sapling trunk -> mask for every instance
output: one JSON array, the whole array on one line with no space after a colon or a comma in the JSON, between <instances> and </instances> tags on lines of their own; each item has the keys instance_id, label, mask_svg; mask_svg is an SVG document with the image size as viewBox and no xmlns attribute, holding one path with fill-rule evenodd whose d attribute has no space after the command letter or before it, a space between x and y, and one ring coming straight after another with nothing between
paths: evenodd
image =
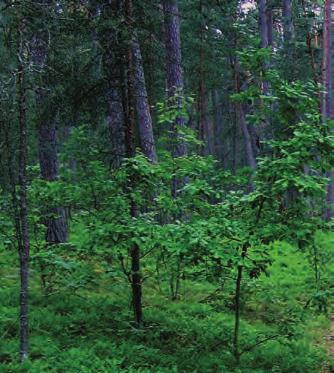
<instances>
[{"instance_id":1,"label":"sapling trunk","mask_svg":"<svg viewBox=\"0 0 334 373\"><path fill-rule=\"evenodd\" d=\"M241 287L243 271L243 267L244 266L240 265L237 270L236 286L235 295L235 323L234 328L233 345L233 349L236 365L237 366L239 366L240 362L240 352L239 343L240 321L240 311L241 291Z\"/></svg>"},{"instance_id":2,"label":"sapling trunk","mask_svg":"<svg viewBox=\"0 0 334 373\"><path fill-rule=\"evenodd\" d=\"M19 215L20 231L18 237L18 241L20 268L20 351L19 349L20 361L22 362L28 358L28 341L29 335L28 302L29 272L29 258L30 246L28 224L27 184L26 170L27 158L27 133L26 110L26 97L25 76L24 53L24 21L20 21L19 30L18 70L18 99L19 127L19 157L18 178L20 190L19 191Z\"/></svg>"}]
</instances>

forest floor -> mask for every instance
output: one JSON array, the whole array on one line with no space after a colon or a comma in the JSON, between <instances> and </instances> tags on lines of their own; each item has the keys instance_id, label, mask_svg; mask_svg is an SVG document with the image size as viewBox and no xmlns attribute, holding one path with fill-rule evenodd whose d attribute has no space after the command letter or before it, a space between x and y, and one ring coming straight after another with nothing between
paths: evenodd
<instances>
[{"instance_id":1,"label":"forest floor","mask_svg":"<svg viewBox=\"0 0 334 373\"><path fill-rule=\"evenodd\" d=\"M331 318L330 326L328 330L328 332L325 336L325 345L329 355L330 359L334 361L334 315L332 315ZM334 366L332 363L331 366L325 368L324 373L329 373L334 372Z\"/></svg>"},{"instance_id":2,"label":"forest floor","mask_svg":"<svg viewBox=\"0 0 334 373\"><path fill-rule=\"evenodd\" d=\"M169 282L163 277L159 287L156 279L152 276L146 280L143 297L145 327L141 331L133 327L130 291L128 284L120 273L103 270L101 262L82 260L74 249L69 253L67 247L60 247L53 260L57 273L53 279L53 292L46 297L41 290L40 268L34 256L31 263L30 300L30 360L24 365L18 364L18 305L19 283L16 253L2 249L0 244L0 373L79 373L104 372L127 373L235 373L236 369L231 342L234 324L233 304L234 278L226 281L222 292L216 293L216 284L197 277L183 279L180 290L180 297L174 301L170 301ZM334 372L328 354L334 358L334 312L330 324L326 315L317 313L317 305L305 309L305 303L313 295L312 278L313 274L304 253L289 244L278 242L273 247L270 255L273 260L269 275L262 275L258 279L244 278L243 291L244 301L241 324L240 346L243 351L238 373L327 373ZM77 229L72 235L72 240L79 248L78 240L83 238L82 231ZM332 252L334 235L324 237L324 242L328 243L328 252ZM331 263L328 284L333 283L334 268ZM259 344L260 340L276 335L280 337Z\"/></svg>"}]
</instances>

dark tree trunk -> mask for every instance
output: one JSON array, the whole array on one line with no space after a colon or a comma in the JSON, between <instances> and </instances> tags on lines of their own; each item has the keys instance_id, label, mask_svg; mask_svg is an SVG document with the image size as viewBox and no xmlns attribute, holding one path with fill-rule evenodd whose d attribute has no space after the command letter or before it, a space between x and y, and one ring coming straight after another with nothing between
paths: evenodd
<instances>
[{"instance_id":1,"label":"dark tree trunk","mask_svg":"<svg viewBox=\"0 0 334 373\"><path fill-rule=\"evenodd\" d=\"M282 13L283 17L283 30L284 42L286 53L286 54L290 60L292 57L293 50L292 43L294 36L294 28L292 10L292 0L283 0L283 9Z\"/></svg>"},{"instance_id":2,"label":"dark tree trunk","mask_svg":"<svg viewBox=\"0 0 334 373\"><path fill-rule=\"evenodd\" d=\"M271 18L272 14L268 7L267 0L258 0L258 8L259 14L258 19L260 39L260 48L267 48L271 46L272 40L269 39L272 38L272 19L268 22L268 14ZM259 126L258 131L258 136L257 143L261 144L261 140L262 141L266 140L271 137L269 133L270 131L270 124L268 119L264 119ZM268 96L270 92L270 87L265 75L268 70L269 70L270 66L268 61L264 61L262 68L263 73L262 82L261 81L263 95ZM268 23L269 23L271 28L270 32L268 29ZM263 105L263 101L258 104ZM259 150L263 150L261 145Z\"/></svg>"},{"instance_id":3,"label":"dark tree trunk","mask_svg":"<svg viewBox=\"0 0 334 373\"><path fill-rule=\"evenodd\" d=\"M258 0L258 13L259 11L258 20L259 25L260 41L260 47L262 48L266 48L269 46L268 33L267 9L267 1L265 0Z\"/></svg>"},{"instance_id":4,"label":"dark tree trunk","mask_svg":"<svg viewBox=\"0 0 334 373\"><path fill-rule=\"evenodd\" d=\"M122 91L122 60L119 54L120 46L117 39L116 30L112 29L110 33L107 52L105 54L104 63L106 71L107 81L108 86L107 89L107 123L111 139L112 146L111 155L112 155L111 164L112 168L118 168L120 165L125 155L125 144L124 121L124 113ZM119 8L116 2L112 4L111 11L111 17L116 18L119 14Z\"/></svg>"},{"instance_id":5,"label":"dark tree trunk","mask_svg":"<svg viewBox=\"0 0 334 373\"><path fill-rule=\"evenodd\" d=\"M153 163L157 163L157 157L154 138L153 127L146 87L145 78L140 47L136 33L134 32L132 43L132 55L133 77L133 87L136 110L141 147L142 150L146 157Z\"/></svg>"},{"instance_id":6,"label":"dark tree trunk","mask_svg":"<svg viewBox=\"0 0 334 373\"><path fill-rule=\"evenodd\" d=\"M165 45L166 61L166 69L168 104L174 106L180 113L184 103L184 81L182 65L181 36L180 38L180 17L178 5L178 0L162 0L164 19ZM186 126L186 119L181 115L177 115L172 126L172 154L174 158L187 156L187 145L179 131L182 131L182 127ZM173 273L170 280L171 290L171 294L172 300L176 300L178 297L180 281L180 272L181 258L178 256L175 271L175 277ZM187 179L174 177L173 176L171 188L172 196L176 198L179 190L185 185ZM175 220L183 216L174 216Z\"/></svg>"},{"instance_id":7,"label":"dark tree trunk","mask_svg":"<svg viewBox=\"0 0 334 373\"><path fill-rule=\"evenodd\" d=\"M219 92L217 89L212 91L212 101L214 113L214 149L215 147L214 153L217 159L224 164L224 143L223 141L224 131L223 110Z\"/></svg>"},{"instance_id":8,"label":"dark tree trunk","mask_svg":"<svg viewBox=\"0 0 334 373\"><path fill-rule=\"evenodd\" d=\"M236 115L237 121L241 129L243 135L245 147L247 165L253 170L255 171L257 166L256 159L253 148L251 135L246 121L245 116L244 109L241 102L236 102L235 105ZM233 65L234 69L234 76L235 92L240 94L241 90L240 77L239 64L236 59Z\"/></svg>"},{"instance_id":9,"label":"dark tree trunk","mask_svg":"<svg viewBox=\"0 0 334 373\"><path fill-rule=\"evenodd\" d=\"M163 0L164 19L165 35L166 58L167 84L168 96L173 97L177 93L183 94L184 83L183 80L182 61L180 33L180 22L178 6L176 0ZM183 118L178 119L183 121Z\"/></svg>"},{"instance_id":10,"label":"dark tree trunk","mask_svg":"<svg viewBox=\"0 0 334 373\"><path fill-rule=\"evenodd\" d=\"M254 151L252 145L252 140L245 117L244 111L241 103L236 103L236 107L237 117L244 139L246 155L246 160L247 164L251 169L255 171L257 167L256 158L255 159Z\"/></svg>"},{"instance_id":11,"label":"dark tree trunk","mask_svg":"<svg viewBox=\"0 0 334 373\"><path fill-rule=\"evenodd\" d=\"M129 51L128 58L127 94L127 104L126 129L125 133L126 139L125 143L126 145L126 154L129 158L134 157L136 152L135 143L135 102L133 82L133 76L134 72L133 67L133 58L132 51ZM143 322L142 305L142 284L140 260L140 247L135 242L130 250L131 262L131 274L132 300L135 322L137 327L141 327ZM129 180L128 191L130 198L131 210L130 208L131 217L135 219L138 218L139 212L137 205L131 196L131 191L135 184L135 180ZM131 10L131 1L128 0L128 6Z\"/></svg>"},{"instance_id":12,"label":"dark tree trunk","mask_svg":"<svg viewBox=\"0 0 334 373\"><path fill-rule=\"evenodd\" d=\"M42 178L47 181L56 181L58 178L58 166L56 140L56 129L54 121L47 121L39 125L39 158ZM51 244L63 243L67 241L67 228L64 209L60 207L53 208L49 208L46 212L46 217L44 220L47 230L46 231L46 241Z\"/></svg>"},{"instance_id":13,"label":"dark tree trunk","mask_svg":"<svg viewBox=\"0 0 334 373\"><path fill-rule=\"evenodd\" d=\"M239 345L240 323L240 311L241 291L241 287L243 271L243 266L238 266L237 273L236 283L235 294L235 319L234 328L233 343L234 355L236 363L236 366L239 366L240 362L240 350Z\"/></svg>"},{"instance_id":14,"label":"dark tree trunk","mask_svg":"<svg viewBox=\"0 0 334 373\"><path fill-rule=\"evenodd\" d=\"M18 54L19 58L18 66L18 101L19 123L19 157L18 178L20 188L19 197L19 222L18 243L20 263L20 279L21 283L20 296L20 360L23 361L28 358L28 340L29 336L28 311L29 266L29 257L30 247L28 223L27 187L26 169L27 161L27 134L26 111L26 95L25 80L24 51L23 28L21 24L19 28L19 33L20 37Z\"/></svg>"},{"instance_id":15,"label":"dark tree trunk","mask_svg":"<svg viewBox=\"0 0 334 373\"><path fill-rule=\"evenodd\" d=\"M197 108L198 116L198 125L199 139L201 140L202 144L199 149L199 153L202 155L208 155L208 129L207 106L205 76L204 71L205 61L204 38L205 22L201 19L200 23L199 36L200 47L199 48L199 67L198 76L199 80L198 85ZM200 17L203 18L203 1L201 0L199 2L199 11Z\"/></svg>"},{"instance_id":16,"label":"dark tree trunk","mask_svg":"<svg viewBox=\"0 0 334 373\"><path fill-rule=\"evenodd\" d=\"M323 73L322 80L323 80L324 92L322 96L322 105L321 109L322 113L322 117L324 121L328 119L334 119L334 108L333 75L333 25L332 4L332 0L325 0L324 11L323 51L322 72ZM327 195L327 204L325 212L325 217L329 220L334 217L334 169L327 175L330 179Z\"/></svg>"},{"instance_id":17,"label":"dark tree trunk","mask_svg":"<svg viewBox=\"0 0 334 373\"><path fill-rule=\"evenodd\" d=\"M173 99L173 96L177 102L177 106L180 110L183 104L184 86L182 63L180 31L180 18L177 0L163 0L165 37L166 57L167 85L167 90L169 99ZM177 134L179 126L185 126L185 120L182 116L178 116L173 126L173 130L176 144L173 148L173 155L176 157L180 157L187 154L187 148L185 143Z\"/></svg>"},{"instance_id":18,"label":"dark tree trunk","mask_svg":"<svg viewBox=\"0 0 334 373\"><path fill-rule=\"evenodd\" d=\"M273 46L273 12L271 7L268 7L266 12L267 24L267 29L268 37L267 35L268 41L268 46Z\"/></svg>"},{"instance_id":19,"label":"dark tree trunk","mask_svg":"<svg viewBox=\"0 0 334 373\"><path fill-rule=\"evenodd\" d=\"M50 114L48 111L46 89L43 85L36 87L36 103L39 116L38 120L39 148L39 160L42 178L47 181L56 181L59 175L58 168L58 161L56 141L56 127L55 123L56 112L52 109ZM45 238L48 243L55 244L66 242L68 237L64 208L59 207L47 209L45 212L46 217L44 221L46 226L46 233ZM43 74L47 57L48 49L47 40L47 32L43 31L36 35L32 38L30 47L32 60L39 74ZM44 3L49 4L48 0ZM43 81L43 77L39 79Z\"/></svg>"},{"instance_id":20,"label":"dark tree trunk","mask_svg":"<svg viewBox=\"0 0 334 373\"><path fill-rule=\"evenodd\" d=\"M139 42L133 22L133 5L132 0L126 0L125 5L125 14L130 35L130 40L126 61L127 68L125 88L123 91L123 107L125 114L125 145L127 157L134 157L136 152L135 149L135 110L137 115L138 129L142 151L147 158L153 163L157 163L157 158L155 146L151 115L148 100L142 59ZM131 262L131 272L132 302L134 313L135 322L137 327L141 327L143 322L142 303L142 281L140 257L140 248L138 244L133 244L130 250ZM139 217L139 209L135 201L131 196L131 191L135 185L135 180L131 178L127 187L130 197L130 209L131 217L135 219Z\"/></svg>"},{"instance_id":21,"label":"dark tree trunk","mask_svg":"<svg viewBox=\"0 0 334 373\"><path fill-rule=\"evenodd\" d=\"M268 30L268 14L271 14L267 6L267 0L258 0L258 7L259 15L258 22L259 26L260 42L260 48L267 48L272 44L268 43L270 42L269 37L271 33L271 39L272 37L272 28L270 33ZM262 84L262 90L264 95L268 95L269 91L269 85L265 78L264 77ZM265 74L269 67L269 65L266 61L263 65L263 70L264 74Z\"/></svg>"},{"instance_id":22,"label":"dark tree trunk","mask_svg":"<svg viewBox=\"0 0 334 373\"><path fill-rule=\"evenodd\" d=\"M108 103L107 122L109 130L111 136L112 148L112 167L117 168L119 167L125 154L124 137L124 118L123 113L122 98L121 93L116 85L118 83L116 78L110 82L114 86L110 86L108 92Z\"/></svg>"}]
</instances>

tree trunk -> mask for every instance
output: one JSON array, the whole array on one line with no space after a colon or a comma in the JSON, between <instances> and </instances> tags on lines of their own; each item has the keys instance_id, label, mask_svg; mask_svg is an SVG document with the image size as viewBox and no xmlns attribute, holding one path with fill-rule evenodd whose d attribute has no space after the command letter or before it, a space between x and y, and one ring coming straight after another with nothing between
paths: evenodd
<instances>
[{"instance_id":1,"label":"tree trunk","mask_svg":"<svg viewBox=\"0 0 334 373\"><path fill-rule=\"evenodd\" d=\"M199 11L201 19L200 23L199 38L200 45L199 54L199 69L198 76L199 80L198 85L197 110L198 114L198 125L199 139L201 140L202 144L199 149L199 153L202 155L208 155L208 127L207 108L206 89L204 71L205 58L204 41L204 37L205 23L202 19L203 15L203 4L202 0L199 0Z\"/></svg>"},{"instance_id":2,"label":"tree trunk","mask_svg":"<svg viewBox=\"0 0 334 373\"><path fill-rule=\"evenodd\" d=\"M127 52L126 61L127 71L125 75L126 81L124 85L125 91L123 95L125 114L125 138L126 154L128 158L136 156L135 137L135 129L136 125L135 114L135 106L137 110L138 119L143 121L139 123L139 132L141 137L142 151L151 162L156 162L156 157L154 144L151 118L148 106L147 99L145 82L139 46L135 32L133 22L133 7L132 0L126 0L126 6L125 11L131 38L131 42ZM136 325L139 329L143 323L142 300L142 281L140 255L140 246L135 242L130 249L131 263L131 273L130 277L132 292L132 303ZM133 219L137 219L139 215L139 209L131 194L132 190L135 185L135 180L131 177L127 186L130 202L130 214ZM138 96L138 94L143 94L146 96Z\"/></svg>"},{"instance_id":3,"label":"tree trunk","mask_svg":"<svg viewBox=\"0 0 334 373\"><path fill-rule=\"evenodd\" d=\"M169 99L175 98L178 109L181 109L183 104L184 86L182 64L180 29L180 18L177 0L164 0L163 2L165 37L166 56L167 90ZM176 143L173 149L173 156L178 157L185 156L187 153L187 146L180 136L178 136L178 126L185 126L185 120L182 116L178 116L173 124L174 139Z\"/></svg>"},{"instance_id":4,"label":"tree trunk","mask_svg":"<svg viewBox=\"0 0 334 373\"><path fill-rule=\"evenodd\" d=\"M23 32L24 34L22 23L19 27L19 34L20 38L18 56L18 101L19 123L19 157L18 178L20 188L19 197L19 220L20 230L18 233L18 243L20 263L20 279L21 283L20 296L20 358L21 362L28 358L28 340L29 336L28 311L28 298L29 276L29 259L30 245L28 223L27 187L26 169L27 163L27 134L26 109L25 67L23 61L25 52L24 47Z\"/></svg>"},{"instance_id":5,"label":"tree trunk","mask_svg":"<svg viewBox=\"0 0 334 373\"><path fill-rule=\"evenodd\" d=\"M224 145L223 141L224 131L223 110L219 92L216 88L212 92L212 101L214 113L214 148L215 148L214 152L215 156L218 160L224 164Z\"/></svg>"},{"instance_id":6,"label":"tree trunk","mask_svg":"<svg viewBox=\"0 0 334 373\"><path fill-rule=\"evenodd\" d=\"M129 50L127 63L128 67L127 84L127 94L126 127L125 135L126 153L128 158L134 157L136 153L135 142L135 96L133 83L134 79L133 57L132 50ZM131 273L132 303L135 321L137 327L141 327L143 322L142 307L142 284L140 260L140 247L135 242L130 250L131 262ZM138 218L139 212L137 205L131 196L131 191L135 185L135 181L131 178L127 187L130 198L130 213L132 218L134 219ZM132 8L131 0L128 0L128 11L130 12ZM146 156L150 159L147 153Z\"/></svg>"},{"instance_id":7,"label":"tree trunk","mask_svg":"<svg viewBox=\"0 0 334 373\"><path fill-rule=\"evenodd\" d=\"M58 165L56 141L56 129L54 120L51 120L40 123L38 130L39 130L39 158L42 178L47 181L56 181L58 178ZM67 241L67 228L64 209L60 207L53 208L48 208L46 212L46 217L44 221L47 229L45 238L48 243L53 244L63 243ZM38 104L41 105L44 101L44 97L38 97Z\"/></svg>"},{"instance_id":8,"label":"tree trunk","mask_svg":"<svg viewBox=\"0 0 334 373\"><path fill-rule=\"evenodd\" d=\"M260 47L262 48L266 48L269 46L268 33L267 9L267 1L265 0L258 0L258 8L259 16L258 21L259 25L260 41Z\"/></svg>"},{"instance_id":9,"label":"tree trunk","mask_svg":"<svg viewBox=\"0 0 334 373\"><path fill-rule=\"evenodd\" d=\"M153 163L157 163L157 157L154 138L153 127L146 87L145 78L140 47L136 33L133 33L132 48L133 76L133 86L137 117L139 128L139 132L141 148L146 157Z\"/></svg>"},{"instance_id":10,"label":"tree trunk","mask_svg":"<svg viewBox=\"0 0 334 373\"><path fill-rule=\"evenodd\" d=\"M268 14L272 16L272 14L268 7L267 0L258 0L258 5L259 17L258 22L259 26L260 42L260 48L267 48L271 46L272 40L270 40L272 32L272 21L268 22ZM256 141L261 145L261 141L267 140L270 136L269 137L270 125L268 119L264 119L259 126L258 130L258 134L259 140ZM268 96L270 92L269 84L266 78L266 73L269 69L269 64L266 60L262 67L263 75L261 85L262 83L262 91L263 95ZM268 30L268 23L271 23L271 30ZM263 103L261 102L258 104L263 105Z\"/></svg>"},{"instance_id":11,"label":"tree trunk","mask_svg":"<svg viewBox=\"0 0 334 373\"><path fill-rule=\"evenodd\" d=\"M267 26L267 30L268 46L273 46L273 12L271 7L268 7L266 11Z\"/></svg>"},{"instance_id":12,"label":"tree trunk","mask_svg":"<svg viewBox=\"0 0 334 373\"><path fill-rule=\"evenodd\" d=\"M182 157L187 155L187 145L180 134L180 130L186 126L186 119L179 113L182 111L184 103L184 81L182 65L181 36L180 38L180 17L178 5L178 0L162 0L164 19L165 45L166 59L166 69L168 104L176 108L178 113L172 126L172 154L174 158ZM176 267L176 282L174 287L174 274L172 274L170 279L172 300L176 300L179 292L181 257L178 257ZM173 198L176 198L179 190L186 184L185 178L178 178L173 176L171 190ZM175 220L183 216L173 216Z\"/></svg>"},{"instance_id":13,"label":"tree trunk","mask_svg":"<svg viewBox=\"0 0 334 373\"><path fill-rule=\"evenodd\" d=\"M240 350L239 345L240 323L240 313L241 291L241 287L243 271L243 267L241 264L237 269L236 287L235 290L235 309L234 311L235 315L234 330L233 341L233 345L234 355L237 368L240 364Z\"/></svg>"},{"instance_id":14,"label":"tree trunk","mask_svg":"<svg viewBox=\"0 0 334 373\"><path fill-rule=\"evenodd\" d=\"M56 129L55 120L56 114L54 111L48 112L46 90L45 86L38 86L36 89L36 104L39 116L38 120L39 148L39 160L42 178L47 181L56 181L59 175L58 168L58 161L56 141ZM44 222L46 226L46 233L45 238L48 243L55 244L66 242L68 237L67 228L64 209L60 207L45 210L46 217ZM30 48L32 60L39 74L43 74L48 52L47 37L46 30L32 37ZM40 80L43 82L43 76Z\"/></svg>"},{"instance_id":15,"label":"tree trunk","mask_svg":"<svg viewBox=\"0 0 334 373\"><path fill-rule=\"evenodd\" d=\"M108 105L107 110L107 124L111 139L112 147L111 151L112 155L111 164L112 168L118 168L120 165L125 155L125 144L124 121L124 113L122 93L122 68L121 70L122 61L119 54L120 46L117 40L116 29L111 29L108 44L108 49L105 54L104 63L106 71L108 88L107 86L107 101ZM117 18L119 9L118 4L112 4L111 13L111 17Z\"/></svg>"},{"instance_id":16,"label":"tree trunk","mask_svg":"<svg viewBox=\"0 0 334 373\"><path fill-rule=\"evenodd\" d=\"M324 92L322 95L322 104L321 108L323 120L334 119L334 109L333 78L333 27L332 4L332 0L325 0L324 10L323 43L322 79L323 81ZM330 179L327 195L327 203L325 213L325 218L329 220L334 217L334 169L327 175Z\"/></svg>"},{"instance_id":17,"label":"tree trunk","mask_svg":"<svg viewBox=\"0 0 334 373\"><path fill-rule=\"evenodd\" d=\"M256 159L253 148L251 135L246 121L245 116L244 109L241 102L235 102L236 117L239 124L243 135L245 147L247 165L253 170L255 171L257 167ZM234 75L235 93L241 93L239 64L237 60L235 60L234 65Z\"/></svg>"},{"instance_id":18,"label":"tree trunk","mask_svg":"<svg viewBox=\"0 0 334 373\"><path fill-rule=\"evenodd\" d=\"M287 57L291 60L293 51L292 43L294 36L294 28L292 10L292 0L283 0L283 13L282 11L283 19L283 30L284 44L286 52Z\"/></svg>"}]
</instances>

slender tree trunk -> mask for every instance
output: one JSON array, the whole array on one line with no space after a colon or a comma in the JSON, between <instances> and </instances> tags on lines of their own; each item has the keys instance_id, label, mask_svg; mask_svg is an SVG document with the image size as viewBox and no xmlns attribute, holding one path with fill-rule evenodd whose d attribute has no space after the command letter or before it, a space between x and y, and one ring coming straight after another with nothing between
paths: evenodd
<instances>
[{"instance_id":1,"label":"slender tree trunk","mask_svg":"<svg viewBox=\"0 0 334 373\"><path fill-rule=\"evenodd\" d=\"M272 28L269 33L268 24L268 14L270 14L267 4L267 0L258 0L259 15L258 22L259 26L260 42L260 48L268 48L273 41L268 38L272 37ZM263 79L262 86L262 90L264 95L269 95L269 85L265 78ZM266 61L263 66L264 75L269 68L269 65ZM271 22L272 24L272 19Z\"/></svg>"},{"instance_id":2,"label":"slender tree trunk","mask_svg":"<svg viewBox=\"0 0 334 373\"><path fill-rule=\"evenodd\" d=\"M28 223L27 185L26 169L27 163L27 134L26 111L26 98L24 57L24 39L23 20L19 27L19 49L18 54L19 58L18 63L18 102L19 124L19 156L18 179L20 188L19 197L19 217L20 231L18 235L18 243L20 263L20 279L21 283L20 296L20 360L23 361L28 358L28 340L29 336L28 311L29 266L29 259L30 245Z\"/></svg>"},{"instance_id":3,"label":"slender tree trunk","mask_svg":"<svg viewBox=\"0 0 334 373\"><path fill-rule=\"evenodd\" d=\"M240 322L240 311L241 291L241 287L243 271L243 266L238 266L237 271L236 285L235 294L235 319L234 330L233 341L234 355L236 363L237 368L238 367L240 363L240 353L239 344Z\"/></svg>"},{"instance_id":4,"label":"slender tree trunk","mask_svg":"<svg viewBox=\"0 0 334 373\"><path fill-rule=\"evenodd\" d=\"M259 15L258 19L260 39L260 48L267 48L272 45L272 19L268 21L268 15L272 18L272 14L268 6L267 0L258 0L258 7ZM256 141L261 145L261 141L269 139L270 125L268 119L264 119L260 125L258 129L258 135L259 139ZM270 92L270 87L265 75L268 70L269 70L270 66L268 61L264 61L262 68L263 73L262 82L262 91L263 95L268 96ZM268 22L270 25L271 29L268 29ZM263 105L263 101L258 104ZM260 150L262 150L261 147L260 145Z\"/></svg>"},{"instance_id":5,"label":"slender tree trunk","mask_svg":"<svg viewBox=\"0 0 334 373\"><path fill-rule=\"evenodd\" d=\"M129 158L136 156L135 139L135 102L133 80L134 82L134 77L133 56L131 48L128 53L128 58L127 63L128 67L127 78L127 109L125 134L126 154ZM143 322L142 307L142 285L140 259L140 247L135 242L130 250L131 262L131 275L132 301L136 326L141 327ZM132 177L129 181L128 190L130 197L130 209L131 217L135 219L139 217L139 211L136 203L131 196L131 190L135 185L135 181ZM131 0L128 0L128 12L131 14L132 5Z\"/></svg>"},{"instance_id":6,"label":"slender tree trunk","mask_svg":"<svg viewBox=\"0 0 334 373\"><path fill-rule=\"evenodd\" d=\"M322 117L324 121L328 119L334 119L334 110L333 77L333 25L332 4L332 0L325 0L324 11L323 53L322 70L322 75L324 90L322 97L322 105L321 109L322 113ZM330 181L328 186L327 199L327 204L325 212L325 218L329 220L334 217L334 168L328 175Z\"/></svg>"},{"instance_id":7,"label":"slender tree trunk","mask_svg":"<svg viewBox=\"0 0 334 373\"><path fill-rule=\"evenodd\" d=\"M136 125L135 112L135 106L137 110L138 119L144 121L139 123L139 130L141 137L142 151L151 162L156 162L156 157L153 136L151 117L148 106L144 76L141 60L139 45L137 41L133 23L133 7L132 0L126 0L126 5L125 12L130 32L131 42L127 52L126 63L127 67L125 88L123 95L123 102L127 102L124 106L125 112L125 136L126 154L128 158L136 156L135 137L135 129ZM143 323L142 300L142 283L140 253L140 248L138 244L134 243L130 249L131 263L131 274L130 278L132 291L132 303L136 325L139 329ZM139 215L139 208L131 195L131 191L134 187L136 182L132 176L127 187L130 198L130 214L133 219L137 219ZM138 97L138 94L145 94L145 97ZM143 130L149 132L143 137ZM143 125L148 125L148 127L140 129Z\"/></svg>"},{"instance_id":8,"label":"slender tree trunk","mask_svg":"<svg viewBox=\"0 0 334 373\"><path fill-rule=\"evenodd\" d=\"M200 44L199 55L199 66L198 79L199 77L198 88L197 106L198 116L198 125L199 139L203 142L199 149L199 153L202 155L208 155L208 130L207 105L207 101L206 97L207 95L205 82L204 69L205 59L204 40L205 24L202 19L200 21L199 40ZM201 18L203 17L203 1L201 0L199 2L199 13Z\"/></svg>"},{"instance_id":9,"label":"slender tree trunk","mask_svg":"<svg viewBox=\"0 0 334 373\"><path fill-rule=\"evenodd\" d=\"M224 131L223 110L219 92L216 88L212 92L212 101L214 113L214 149L215 147L214 153L217 159L225 165L224 152L224 143L223 141Z\"/></svg>"}]
</instances>

